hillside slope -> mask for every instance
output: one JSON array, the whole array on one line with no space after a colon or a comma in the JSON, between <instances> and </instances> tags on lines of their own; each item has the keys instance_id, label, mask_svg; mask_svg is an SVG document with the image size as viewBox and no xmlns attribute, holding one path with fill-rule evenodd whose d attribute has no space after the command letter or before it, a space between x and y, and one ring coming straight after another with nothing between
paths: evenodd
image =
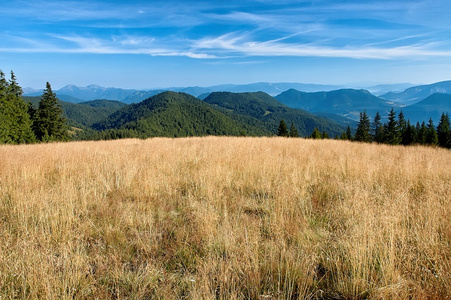
<instances>
[{"instance_id":1,"label":"hillside slope","mask_svg":"<svg viewBox=\"0 0 451 300\"><path fill-rule=\"evenodd\" d=\"M451 94L451 81L441 81L443 82L432 83L434 84L415 86L407 89L401 92L390 92L379 97L392 101L395 101L405 105L411 105L423 100L432 95L436 93Z\"/></svg>"},{"instance_id":2,"label":"hillside slope","mask_svg":"<svg viewBox=\"0 0 451 300\"><path fill-rule=\"evenodd\" d=\"M437 125L439 120L442 113L451 113L451 94L446 94L436 93L415 104L403 108L403 112L406 118L413 122L420 122L424 121L427 122L431 117L435 125Z\"/></svg>"},{"instance_id":3,"label":"hillside slope","mask_svg":"<svg viewBox=\"0 0 451 300\"><path fill-rule=\"evenodd\" d=\"M119 129L120 130L134 130L142 137L165 136L171 137L192 136L217 135L266 135L271 133L264 128L254 126L243 123L215 109L206 103L190 95L184 93L168 92L163 92L139 103L125 107L112 115L102 122L94 124L93 128L97 130Z\"/></svg>"},{"instance_id":4,"label":"hillside slope","mask_svg":"<svg viewBox=\"0 0 451 300\"><path fill-rule=\"evenodd\" d=\"M316 116L304 110L291 108L278 101L264 92L248 93L213 92L204 101L212 105L226 109L238 114L251 117L264 122L266 128L275 134L277 130L280 120L284 119L288 126L293 122L300 135L303 136L309 135L313 130L316 127L332 136L339 134L345 130L345 126L338 123L332 120Z\"/></svg>"},{"instance_id":5,"label":"hillside slope","mask_svg":"<svg viewBox=\"0 0 451 300\"><path fill-rule=\"evenodd\" d=\"M89 127L93 124L102 121L110 115L126 105L122 102L109 100L95 100L76 104L72 103L63 101L59 101L64 115L67 119L70 126L81 127ZM31 103L33 107L37 108L41 97L39 96L32 97L24 96L24 100Z\"/></svg>"},{"instance_id":6,"label":"hillside slope","mask_svg":"<svg viewBox=\"0 0 451 300\"><path fill-rule=\"evenodd\" d=\"M327 92L319 92L311 93L303 92L292 89L276 96L276 99L285 104L291 107L304 109L310 112L314 112L330 114L335 114L355 120L359 120L359 113L365 110L370 115L374 115L378 110L383 116L393 107L396 109L399 105L377 97L365 90L344 89Z\"/></svg>"}]
</instances>

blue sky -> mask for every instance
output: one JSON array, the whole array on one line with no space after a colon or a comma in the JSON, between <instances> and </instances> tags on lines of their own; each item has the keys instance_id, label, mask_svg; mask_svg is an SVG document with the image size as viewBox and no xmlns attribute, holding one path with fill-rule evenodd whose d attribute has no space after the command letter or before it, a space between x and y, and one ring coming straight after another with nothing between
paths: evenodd
<instances>
[{"instance_id":1,"label":"blue sky","mask_svg":"<svg viewBox=\"0 0 451 300\"><path fill-rule=\"evenodd\" d=\"M0 0L1 7L0 30L0 67L6 74L13 69L21 86L43 88L48 80L54 89L70 84L85 86L92 83L104 86L144 89L181 86L205 86L230 83L277 82L293 82L349 85L410 82L415 83L429 83L451 79L451 0L376 1L342 1L336 0L300 1L281 0L229 1L102 1Z\"/></svg>"}]
</instances>

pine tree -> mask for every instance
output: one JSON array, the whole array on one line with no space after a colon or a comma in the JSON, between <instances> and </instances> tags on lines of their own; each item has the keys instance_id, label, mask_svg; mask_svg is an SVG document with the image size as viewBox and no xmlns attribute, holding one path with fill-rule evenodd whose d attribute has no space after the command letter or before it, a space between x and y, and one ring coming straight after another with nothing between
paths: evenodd
<instances>
[{"instance_id":1,"label":"pine tree","mask_svg":"<svg viewBox=\"0 0 451 300\"><path fill-rule=\"evenodd\" d=\"M9 108L7 97L8 83L5 78L5 74L0 70L0 143L6 143L11 142L9 136L9 131L11 120L10 121Z\"/></svg>"},{"instance_id":2,"label":"pine tree","mask_svg":"<svg viewBox=\"0 0 451 300\"><path fill-rule=\"evenodd\" d=\"M403 135L404 137L405 132L407 129L407 122L402 111L402 109L398 116L398 122L399 134L401 138L401 142L402 140Z\"/></svg>"},{"instance_id":3,"label":"pine tree","mask_svg":"<svg viewBox=\"0 0 451 300\"><path fill-rule=\"evenodd\" d=\"M0 69L0 143L11 143L15 144L24 143L30 143L36 141L32 129L32 124L28 112L28 106L22 98L22 89L18 84L15 76L13 72L11 72L11 78L9 82L6 81L4 73Z\"/></svg>"},{"instance_id":4,"label":"pine tree","mask_svg":"<svg viewBox=\"0 0 451 300\"><path fill-rule=\"evenodd\" d=\"M299 135L297 129L295 127L294 122L292 122L290 127L290 131L289 136L292 137L299 137Z\"/></svg>"},{"instance_id":5,"label":"pine tree","mask_svg":"<svg viewBox=\"0 0 451 300\"><path fill-rule=\"evenodd\" d=\"M427 126L426 126L424 121L420 124L418 121L416 126L417 136L417 142L422 145L426 144L426 139L428 131Z\"/></svg>"},{"instance_id":6,"label":"pine tree","mask_svg":"<svg viewBox=\"0 0 451 300\"><path fill-rule=\"evenodd\" d=\"M381 117L378 111L376 114L373 123L373 140L378 143L383 143L384 139L384 128L381 122Z\"/></svg>"},{"instance_id":7,"label":"pine tree","mask_svg":"<svg viewBox=\"0 0 451 300\"><path fill-rule=\"evenodd\" d=\"M438 142L440 146L448 148L451 148L451 143L450 145L451 140L451 136L450 119L448 113L443 113L441 116L437 129Z\"/></svg>"},{"instance_id":8,"label":"pine tree","mask_svg":"<svg viewBox=\"0 0 451 300\"><path fill-rule=\"evenodd\" d=\"M322 136L318 128L314 128L314 129L311 135L310 136L311 138L316 139L321 139L322 137Z\"/></svg>"},{"instance_id":9,"label":"pine tree","mask_svg":"<svg viewBox=\"0 0 451 300\"><path fill-rule=\"evenodd\" d=\"M433 145L433 146L438 145L438 141L439 142L436 130L434 126L432 118L430 118L427 127L426 144Z\"/></svg>"},{"instance_id":10,"label":"pine tree","mask_svg":"<svg viewBox=\"0 0 451 300\"><path fill-rule=\"evenodd\" d=\"M370 135L371 128L370 121L366 113L366 111L360 113L360 118L354 139L355 141L366 142L370 142L371 140L371 133Z\"/></svg>"},{"instance_id":11,"label":"pine tree","mask_svg":"<svg viewBox=\"0 0 451 300\"><path fill-rule=\"evenodd\" d=\"M279 124L278 131L278 136L288 137L289 135L285 121L282 119Z\"/></svg>"},{"instance_id":12,"label":"pine tree","mask_svg":"<svg viewBox=\"0 0 451 300\"><path fill-rule=\"evenodd\" d=\"M64 141L68 139L66 120L62 115L62 110L55 93L53 93L50 83L46 82L46 87L40 100L38 108L34 114L34 122L33 127L37 138L41 141Z\"/></svg>"},{"instance_id":13,"label":"pine tree","mask_svg":"<svg viewBox=\"0 0 451 300\"><path fill-rule=\"evenodd\" d=\"M388 122L384 128L385 137L384 139L385 143L392 145L398 145L400 142L400 136L398 123L396 119L396 114L393 108L392 108L389 114L388 118Z\"/></svg>"},{"instance_id":14,"label":"pine tree","mask_svg":"<svg viewBox=\"0 0 451 300\"><path fill-rule=\"evenodd\" d=\"M417 134L415 126L411 125L409 119L406 124L406 128L402 137L402 139L401 143L404 145L410 145L416 143L417 139Z\"/></svg>"},{"instance_id":15,"label":"pine tree","mask_svg":"<svg viewBox=\"0 0 451 300\"><path fill-rule=\"evenodd\" d=\"M352 132L349 124L347 127L346 134L346 136L348 140L352 140L353 139Z\"/></svg>"}]
</instances>

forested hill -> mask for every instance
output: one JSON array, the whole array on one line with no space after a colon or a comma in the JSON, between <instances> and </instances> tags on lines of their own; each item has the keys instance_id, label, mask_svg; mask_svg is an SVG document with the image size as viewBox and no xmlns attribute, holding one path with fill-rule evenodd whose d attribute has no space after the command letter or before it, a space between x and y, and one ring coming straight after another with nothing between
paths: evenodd
<instances>
[{"instance_id":1,"label":"forested hill","mask_svg":"<svg viewBox=\"0 0 451 300\"><path fill-rule=\"evenodd\" d=\"M347 124L340 124L330 119L320 117L301 109L290 108L264 92L247 93L213 92L204 101L210 104L233 112L237 114L254 118L262 122L268 130L275 134L280 121L283 119L289 126L292 122L300 136L305 136L310 135L314 128L327 132L331 136L338 135L346 130Z\"/></svg>"},{"instance_id":2,"label":"forested hill","mask_svg":"<svg viewBox=\"0 0 451 300\"><path fill-rule=\"evenodd\" d=\"M109 100L95 100L91 101L83 102L78 104L62 101L58 101L63 111L63 115L67 118L68 123L70 126L81 127L89 127L93 124L99 122L126 105L122 102ZM27 102L30 102L34 108L38 108L38 104L41 99L41 96L32 97L26 96L22 98Z\"/></svg>"},{"instance_id":3,"label":"forested hill","mask_svg":"<svg viewBox=\"0 0 451 300\"><path fill-rule=\"evenodd\" d=\"M388 112L392 107L397 108L401 106L387 100L376 97L366 90L344 89L327 92L315 92L313 93L303 92L292 89L282 93L276 97L277 100L291 107L301 108L314 113L319 113L334 114L347 117L357 121L359 118L359 113L364 110L370 115L374 115L378 111L382 113Z\"/></svg>"},{"instance_id":4,"label":"forested hill","mask_svg":"<svg viewBox=\"0 0 451 300\"><path fill-rule=\"evenodd\" d=\"M105 120L94 125L93 128L97 130L126 130L134 132L140 137L166 136L171 137L215 135L272 135L265 127L246 124L238 120L215 109L210 105L190 95L184 93L170 92L163 92L139 103L125 107L110 116Z\"/></svg>"}]
</instances>

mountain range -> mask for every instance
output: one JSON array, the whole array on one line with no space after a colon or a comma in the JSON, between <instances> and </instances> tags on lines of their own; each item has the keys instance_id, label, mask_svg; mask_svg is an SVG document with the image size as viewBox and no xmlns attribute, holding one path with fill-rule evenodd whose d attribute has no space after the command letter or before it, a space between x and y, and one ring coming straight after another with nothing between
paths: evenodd
<instances>
[{"instance_id":1,"label":"mountain range","mask_svg":"<svg viewBox=\"0 0 451 300\"><path fill-rule=\"evenodd\" d=\"M112 87L102 87L98 85L92 84L85 87L80 87L70 84L60 89L54 91L61 100L69 102L78 103L85 101L100 99L115 100L129 104L133 103L137 103L162 92L167 91L183 92L202 99L206 98L211 93L225 91L238 93L247 92L255 92L262 91L272 96L276 96L285 91L291 89L308 92L330 91L343 88L345 86L296 83L275 83L259 82L261 83L244 84L240 85L232 84L217 85L208 87L178 87L146 90L124 89ZM394 84L392 85L383 85L371 86L366 89L377 95L384 94L388 91L398 91L407 86L412 86L408 84ZM24 96L37 96L42 95L43 90L39 90L30 88L24 88Z\"/></svg>"},{"instance_id":2,"label":"mountain range","mask_svg":"<svg viewBox=\"0 0 451 300\"><path fill-rule=\"evenodd\" d=\"M188 94L179 92L163 92L136 104L132 104L117 111L104 120L92 125L93 129L101 131L110 130L130 130L134 132L140 137L165 136L174 137L200 135L247 135L256 136L276 134L280 120L284 119L288 122L293 124L302 136L309 135L315 127L333 136L337 135L344 131L346 127L332 120L320 117L299 109L289 108L264 92L246 93L213 92L203 101Z\"/></svg>"},{"instance_id":3,"label":"mountain range","mask_svg":"<svg viewBox=\"0 0 451 300\"><path fill-rule=\"evenodd\" d=\"M381 98L392 101L396 102L402 105L411 105L419 102L436 93L447 94L451 94L451 81L443 81L432 84L416 86L408 88L401 92L389 92L380 96Z\"/></svg>"},{"instance_id":4,"label":"mountain range","mask_svg":"<svg viewBox=\"0 0 451 300\"><path fill-rule=\"evenodd\" d=\"M232 94L222 94L222 97L233 94L233 101L242 101L243 95L247 93L246 97L259 91L272 98L266 105L272 101L277 101L280 105L284 105L285 111L289 108L300 109L315 115L345 126L349 125L354 126L358 120L360 112L365 110L371 119L378 112L386 119L389 110L393 108L398 112L402 110L405 116L413 122L427 122L431 117L436 125L442 112L451 112L451 101L448 97L451 93L451 80L427 85L410 87L402 91L386 93L378 97L364 89L337 89L333 86L301 84L297 83L259 83L243 85L221 85L204 88L198 87L172 88L174 92L189 94L207 102L212 100L211 95L216 93L227 92ZM61 100L67 102L67 114L71 115L70 103L81 103L101 99L111 100L118 98L123 105L141 102L166 91L165 89L146 91L139 91L130 89L106 88L95 85L90 85L86 87L77 87L73 85L69 85L55 92ZM399 88L407 84L401 84L376 87L382 90L389 88ZM42 92L25 89L26 95L41 95ZM110 107L102 112L97 112L99 116L106 117L107 112L111 113ZM224 103L221 108L229 107L230 103ZM252 104L257 106L262 104L257 101ZM80 123L85 125L92 122L85 121ZM267 117L268 120L259 120L266 123L271 118ZM218 103L211 103L219 108ZM277 115L279 111L271 116ZM275 105L279 110L280 106ZM273 122L271 126L275 126Z\"/></svg>"}]
</instances>

